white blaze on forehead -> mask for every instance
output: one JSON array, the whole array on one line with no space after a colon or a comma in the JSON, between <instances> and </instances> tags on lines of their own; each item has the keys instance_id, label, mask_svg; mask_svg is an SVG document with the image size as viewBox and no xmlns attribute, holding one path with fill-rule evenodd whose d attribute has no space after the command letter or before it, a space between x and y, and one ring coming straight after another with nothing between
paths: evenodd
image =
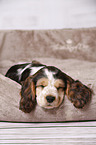
<instances>
[{"instance_id":1,"label":"white blaze on forehead","mask_svg":"<svg viewBox=\"0 0 96 145\"><path fill-rule=\"evenodd\" d=\"M53 86L55 82L55 78L54 78L53 74L55 74L55 72L52 72L47 69L45 69L45 74L47 75L48 81L48 85L49 85Z\"/></svg>"}]
</instances>

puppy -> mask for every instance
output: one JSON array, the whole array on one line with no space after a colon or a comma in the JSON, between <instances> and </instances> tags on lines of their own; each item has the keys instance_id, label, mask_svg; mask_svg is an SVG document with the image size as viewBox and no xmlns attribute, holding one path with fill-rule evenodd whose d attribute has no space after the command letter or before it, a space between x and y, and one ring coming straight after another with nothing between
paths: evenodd
<instances>
[{"instance_id":1,"label":"puppy","mask_svg":"<svg viewBox=\"0 0 96 145\"><path fill-rule=\"evenodd\" d=\"M67 75L59 69L53 66L47 66L40 63L36 61L32 61L32 63L30 63L18 64L11 67L8 71L5 76L8 77L22 85L22 87L20 92L21 98L20 103L20 107L19 107L22 111L26 113L30 113L34 107L35 107L36 103L40 106L47 109L51 109L60 106L64 99L65 94L66 94L68 98L73 104L76 108L83 108L87 102L91 99L92 93L91 89L81 83L80 81L76 80L76 81L69 76Z\"/></svg>"}]
</instances>

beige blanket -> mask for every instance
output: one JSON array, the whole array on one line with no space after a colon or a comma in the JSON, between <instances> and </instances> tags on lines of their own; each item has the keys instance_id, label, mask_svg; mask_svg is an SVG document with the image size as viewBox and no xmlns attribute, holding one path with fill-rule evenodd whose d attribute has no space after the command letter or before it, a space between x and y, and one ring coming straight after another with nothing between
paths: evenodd
<instances>
[{"instance_id":1,"label":"beige blanket","mask_svg":"<svg viewBox=\"0 0 96 145\"><path fill-rule=\"evenodd\" d=\"M96 120L96 48L95 50L96 44L95 38L96 34L96 29L91 29L63 30L30 31L1 31L0 34L0 90L0 121L6 121L39 122L71 121L84 120ZM33 60L33 59L37 60L43 63L48 65L52 65L57 67L75 79L79 79L81 81L85 84L90 86L93 90L94 94L92 96L91 102L86 105L84 109L76 109L72 104L67 98L66 95L63 104L59 108L50 110L46 110L42 108L37 105L34 111L28 114L24 113L19 110L19 104L20 96L19 94L21 86L15 82L3 76L9 67L14 64L21 61L23 62L26 61L28 62Z\"/></svg>"}]
</instances>

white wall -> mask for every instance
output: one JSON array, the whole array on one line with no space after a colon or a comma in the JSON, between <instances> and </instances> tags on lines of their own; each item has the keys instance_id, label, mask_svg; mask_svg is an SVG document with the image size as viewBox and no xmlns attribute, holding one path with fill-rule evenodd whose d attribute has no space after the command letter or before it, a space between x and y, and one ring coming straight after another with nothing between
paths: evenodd
<instances>
[{"instance_id":1,"label":"white wall","mask_svg":"<svg viewBox=\"0 0 96 145\"><path fill-rule=\"evenodd\" d=\"M74 28L95 27L96 25L96 0L0 0L0 29L47 29L66 28Z\"/></svg>"}]
</instances>

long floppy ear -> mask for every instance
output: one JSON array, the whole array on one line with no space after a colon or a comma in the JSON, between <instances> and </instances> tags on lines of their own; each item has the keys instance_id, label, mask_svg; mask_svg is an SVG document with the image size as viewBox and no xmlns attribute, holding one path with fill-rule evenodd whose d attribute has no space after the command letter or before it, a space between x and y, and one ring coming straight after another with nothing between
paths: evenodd
<instances>
[{"instance_id":1,"label":"long floppy ear","mask_svg":"<svg viewBox=\"0 0 96 145\"><path fill-rule=\"evenodd\" d=\"M91 99L92 94L92 90L86 86L81 83L80 81L76 80L77 81L73 81L71 84L68 80L67 85L66 94L68 98L73 104L76 108L83 108L87 102L89 102Z\"/></svg>"},{"instance_id":2,"label":"long floppy ear","mask_svg":"<svg viewBox=\"0 0 96 145\"><path fill-rule=\"evenodd\" d=\"M23 83L22 81L22 86L20 94L21 96L20 104L19 109L26 113L30 113L34 107L36 103L35 96L35 85L32 79L32 77L28 77Z\"/></svg>"}]
</instances>

